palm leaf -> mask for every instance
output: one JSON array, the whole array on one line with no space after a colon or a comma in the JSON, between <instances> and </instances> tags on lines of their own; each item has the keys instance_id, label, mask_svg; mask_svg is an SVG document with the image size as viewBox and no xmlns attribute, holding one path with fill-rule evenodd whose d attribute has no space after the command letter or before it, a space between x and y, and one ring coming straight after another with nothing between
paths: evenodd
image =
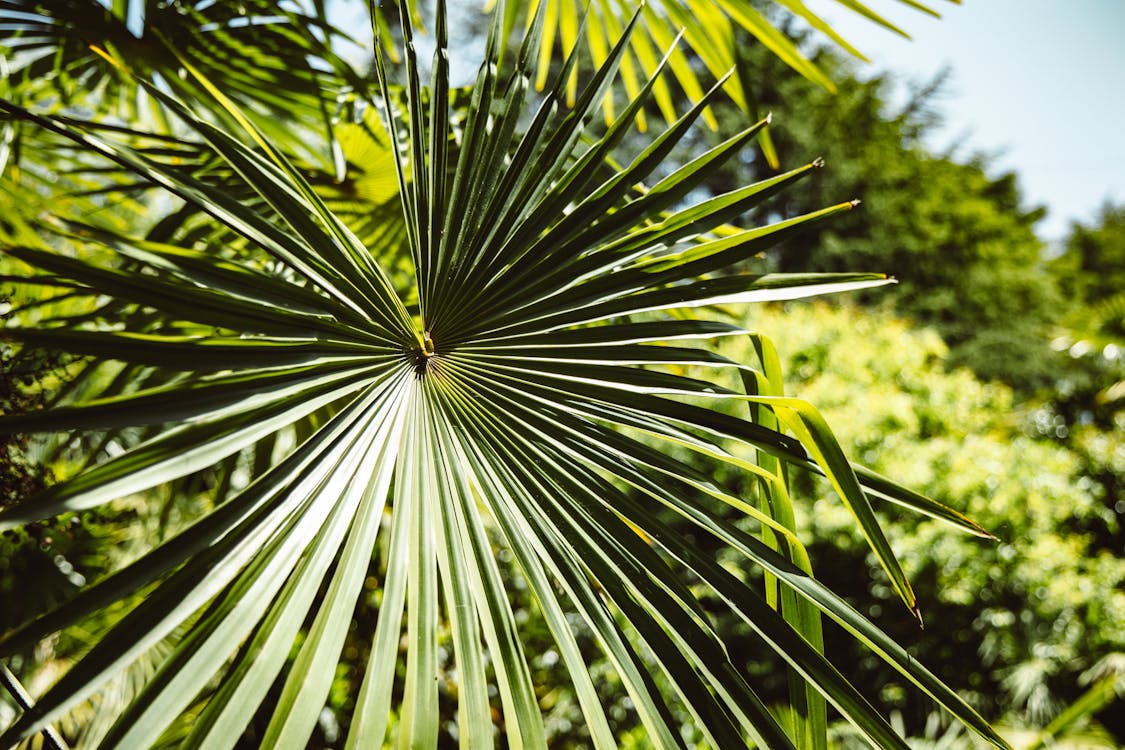
<instances>
[{"instance_id":1,"label":"palm leaf","mask_svg":"<svg viewBox=\"0 0 1125 750\"><path fill-rule=\"evenodd\" d=\"M143 94L132 73L158 80L184 97L197 98L199 82L183 74L185 66L195 66L245 109L246 113L269 138L328 170L339 157L338 145L329 138L324 150L308 151L303 134L311 130L331 135L331 120L336 113L326 102L346 99L351 90L365 88L364 80L333 50L333 41L347 37L327 22L322 10L312 14L269 0L242 2L155 2L151 0L127 0L110 5L96 0L5 0L0 3L0 55L8 59L3 72L12 99L61 109L77 105L133 122L143 121L167 131L168 116L155 98Z\"/></svg>"},{"instance_id":2,"label":"palm leaf","mask_svg":"<svg viewBox=\"0 0 1125 750\"><path fill-rule=\"evenodd\" d=\"M748 0L666 0L644 4L644 22L631 39L630 48L621 65L624 88L632 96L659 66L653 49L668 49L672 29L680 29L691 49L711 74L719 78L737 66L739 46L753 40L769 49L796 72L828 90L835 91L835 85L780 28L775 15L764 13ZM637 5L629 0L598 0L588 3L571 0L538 0L529 4L528 19L532 17L541 3L547 6L545 17L549 19L539 60L538 79L540 87L547 79L552 45L556 37L562 40L564 55L580 42L575 29L581 24L590 55L598 65L608 58L607 39L616 38ZM785 17L798 19L859 60L868 59L801 0L775 0L774 4ZM681 51L674 51L671 66L674 78L690 100L698 100L703 91L697 71ZM740 75L725 81L726 95L754 117L759 117L753 96L753 82ZM909 35L884 16L857 0L836 0L839 6L907 39ZM675 105L667 82L656 81L655 100L668 123L675 119ZM939 15L931 1L899 0L903 5L935 17ZM520 18L513 4L507 6L505 33L512 31ZM766 133L761 146L772 167L780 166ZM613 120L612 99L605 99L607 119ZM578 80L572 77L569 85L572 99ZM715 118L708 110L704 116L713 127Z\"/></svg>"},{"instance_id":3,"label":"palm leaf","mask_svg":"<svg viewBox=\"0 0 1125 750\"><path fill-rule=\"evenodd\" d=\"M706 167L735 156L761 123L640 193L633 191L702 109L696 108L617 174L601 168L621 129L596 134L588 127L623 61L640 17L632 17L570 109L563 107L573 56L530 118L524 111L547 13L539 14L517 59L503 66L499 49L507 7L498 8L463 130L451 153L444 3L437 4L438 56L428 90L421 84L409 15L404 14L405 108L397 107L383 59L377 62L413 274L407 289L330 208L296 167L202 68L185 64L185 72L225 116L218 125L156 86L145 90L200 137L256 201L239 200L217 185L76 122L0 103L6 115L52 132L147 179L205 211L255 253L232 258L91 226L64 224L70 250L11 244L6 253L27 265L24 285L70 283L81 297L112 297L121 317L44 318L11 334L26 347L57 347L101 360L157 367L167 378L0 419L6 432L147 429L129 448L0 513L0 529L147 491L256 449L258 470L250 483L132 564L84 589L72 601L0 637L0 655L11 655L143 589L147 594L0 736L6 744L40 731L126 666L182 628L183 633L147 688L117 717L100 747L145 747L174 736L180 714L198 716L183 740L188 747L232 747L258 711L265 718L262 747L305 745L326 702L373 556L383 557L381 604L346 746L437 746L441 725L439 633L448 628L458 678L457 723L465 742L492 743L496 709L511 747L543 747L547 732L510 593L518 580L530 590L555 641L595 746L612 747L614 727L596 692L574 629L581 626L616 673L654 747L680 747L682 714L715 746L819 747L826 736L826 701L879 747L906 747L884 718L821 652L818 619L827 614L967 725L998 746L1005 744L957 695L813 577L788 521L730 495L673 455L683 447L736 461L776 499L784 486L784 465L818 469L840 490L909 608L917 605L869 506L868 493L912 497L892 483L852 470L811 406L739 385L752 368L685 344L738 332L729 326L666 316L716 304L787 299L888 283L874 274L780 275L727 270L793 231L853 206L848 203L763 227L715 237L712 231L811 170L807 168L692 205L682 204ZM807 720L788 732L725 649L696 587L716 596L788 664ZM726 543L771 576L784 595L765 594L702 554L665 520L667 513ZM708 498L744 509L773 533L767 544L708 510ZM685 362L704 362L717 373L713 382L690 379L676 371ZM731 399L754 403L748 419L724 413L716 404ZM78 257L87 244L118 260L105 266ZM645 80L627 112L656 95L656 84ZM406 643L401 690L394 687L400 640Z\"/></svg>"}]
</instances>

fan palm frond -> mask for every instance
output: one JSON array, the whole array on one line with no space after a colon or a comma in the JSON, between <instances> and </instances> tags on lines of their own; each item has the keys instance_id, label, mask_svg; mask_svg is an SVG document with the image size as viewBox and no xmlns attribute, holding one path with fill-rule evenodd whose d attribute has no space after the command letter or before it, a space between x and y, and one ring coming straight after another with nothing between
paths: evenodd
<instances>
[{"instance_id":1,"label":"fan palm frond","mask_svg":"<svg viewBox=\"0 0 1125 750\"><path fill-rule=\"evenodd\" d=\"M758 114L753 82L739 65L739 46L750 40L762 44L796 72L830 91L835 91L835 83L798 48L798 44L779 28L776 20L750 0L655 0L642 4L643 22L632 36L630 47L620 63L624 89L633 97L654 74L661 57L658 51L669 48L676 29L681 29L689 48L714 77L722 77L726 72L739 67L739 75L727 79L723 89L735 103L756 118ZM595 64L601 64L637 6L632 0L598 0L588 3L577 0L542 0L546 5L546 24L537 73L539 87L547 83L554 41L559 38L565 51L573 50L583 39ZM802 0L775 0L773 5L827 38L831 43L860 60L867 61L866 57ZM668 66L672 76L689 98L695 102L705 90L697 69L683 50L674 49ZM909 38L907 32L879 12L855 0L836 0L840 8L859 15L893 33ZM677 109L671 89L665 81L657 80L653 99L668 123L675 121ZM938 18L934 1L899 0L902 5ZM520 8L515 4L507 4L505 22L508 32L520 22ZM762 149L773 168L780 166L766 132L763 136ZM614 118L612 98L604 101L608 119ZM527 17L529 22L540 2L528 3ZM577 89L577 79L572 77L568 85L572 99ZM716 124L710 111L703 114L713 128Z\"/></svg>"},{"instance_id":2,"label":"fan palm frond","mask_svg":"<svg viewBox=\"0 0 1125 750\"><path fill-rule=\"evenodd\" d=\"M202 100L201 80L186 73L193 67L238 104L259 130L276 143L331 166L331 151L307 153L300 148L308 130L328 132L336 95L366 84L334 50L332 42L345 34L328 23L321 7L314 14L273 0L246 0L235 3L192 0L124 0L110 4L92 0L6 0L0 3L0 52L8 98L31 105L61 108L75 105L135 122L143 118L155 125L167 125L167 116L156 97L144 95L133 74L157 81L184 97ZM314 140L332 145L320 135Z\"/></svg>"},{"instance_id":3,"label":"fan palm frond","mask_svg":"<svg viewBox=\"0 0 1125 750\"><path fill-rule=\"evenodd\" d=\"M712 235L712 231L815 168L814 164L685 207L709 166L736 155L766 124L757 123L642 191L635 191L722 88L722 80L620 171L606 171L604 162L657 84L649 77L615 124L598 134L589 127L641 20L635 15L569 110L564 105L573 54L536 111L525 112L547 9L542 7L511 66L501 66L504 7L497 11L463 131L451 140L444 3L438 3L431 85L423 87L408 15L404 14L405 108L395 107L383 59L377 65L413 275L404 279L385 270L383 248L365 246L292 164L203 70L187 70L243 130L237 137L154 85L145 90L194 131L257 198L254 202L73 121L0 103L5 114L57 134L199 207L272 263L256 263L100 228L65 225L70 250L11 243L6 256L30 269L21 283L66 284L92 300L116 300L113 320L96 315L4 330L18 343L169 372L157 384L0 419L3 432L145 430L143 440L0 513L0 528L92 507L192 475L266 442L270 457L246 486L134 563L84 589L72 601L0 637L0 656L13 654L142 589L148 593L81 660L0 736L0 745L35 734L179 628L186 630L151 682L117 719L100 748L150 747L190 710L189 747L232 747L259 710L268 717L262 747L303 746L317 723L377 549L382 590L369 658L350 722L347 747L436 746L441 725L439 633L448 631L456 669L457 732L469 747L492 745L497 711L511 747L543 747L547 741L539 699L508 593L515 577L531 592L553 638L595 747L615 747L613 731L575 632L588 631L620 679L654 748L683 746L675 715L686 713L713 746L824 747L829 703L879 747L906 748L887 721L822 653L819 621L826 614L968 726L1002 748L1005 744L964 702L901 647L813 577L790 524L785 472L793 466L825 475L853 514L909 611L917 603L869 504L880 496L984 534L957 513L847 462L816 409L779 391L775 356L761 338L759 366L725 360L697 342L746 333L731 325L670 314L718 305L789 299L888 283L879 274L766 274L728 270L806 224L852 208L850 202L761 227ZM718 598L790 666L795 718L779 721L727 651L695 588ZM766 594L695 548L669 518L727 543L770 577ZM675 456L684 449L742 467L755 486L749 497L735 496ZM735 508L764 527L765 541L713 511L715 502ZM713 382L678 374L684 362L713 367ZM95 247L119 260L97 264L81 250ZM406 643L401 692L394 681L402 643ZM741 418L718 407L733 401L749 407Z\"/></svg>"}]
</instances>

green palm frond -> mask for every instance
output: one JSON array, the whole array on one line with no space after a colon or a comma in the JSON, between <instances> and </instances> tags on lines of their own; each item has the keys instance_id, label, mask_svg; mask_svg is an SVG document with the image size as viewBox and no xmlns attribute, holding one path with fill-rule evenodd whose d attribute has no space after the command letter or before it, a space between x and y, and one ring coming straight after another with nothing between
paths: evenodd
<instances>
[{"instance_id":1,"label":"green palm frond","mask_svg":"<svg viewBox=\"0 0 1125 750\"><path fill-rule=\"evenodd\" d=\"M256 451L254 476L179 533L46 614L0 636L0 656L9 656L142 590L146 594L64 675L0 736L3 745L44 729L124 667L180 632L156 676L116 719L99 748L144 748L180 733L187 747L231 747L262 711L261 747L304 747L326 701L374 557L381 584L378 612L346 747L436 747L443 722L437 675L448 669L438 638L447 632L456 668L456 730L466 746L492 746L499 715L509 747L546 746L541 704L508 590L526 586L552 636L595 747L615 747L615 736L577 635L587 632L619 678L653 747L683 747L677 716L686 715L713 747L823 748L830 704L878 747L907 747L883 717L822 653L819 622L827 615L961 721L1001 748L1005 744L961 699L894 641L810 575L804 549L793 533L785 472L798 467L825 475L854 516L907 608L917 605L869 502L884 497L982 534L967 518L847 462L816 409L779 391L776 354L759 338L759 366L725 360L698 342L746 333L728 324L684 317L681 311L871 287L888 281L877 274L763 274L731 269L804 225L852 208L846 203L763 227L711 234L816 165L689 204L708 167L735 156L765 125L761 121L638 193L658 164L721 89L721 81L619 172L604 163L657 85L647 79L614 126L589 128L642 20L634 15L570 108L564 107L573 54L535 112L526 112L547 6L532 24L517 59L501 66L504 5L497 12L463 129L451 132L444 3L438 3L433 77L424 88L408 17L404 17L405 107L398 107L380 56L377 65L412 275L387 270L397 245L366 247L289 160L200 68L189 73L244 130L238 137L153 85L145 89L196 134L255 199L147 154L81 123L0 102L2 112L62 137L197 206L249 250L238 257L66 221L50 244L11 243L5 261L26 269L23 286L66 284L100 313L4 329L17 343L165 373L150 383L0 419L0 431L135 434L123 450L0 512L0 529L92 507L173 482ZM789 665L795 718L778 720L728 652L700 598L700 587L738 617ZM698 550L677 523L718 539L768 575L768 594ZM684 451L712 456L744 469L754 489L737 497L679 458ZM713 510L718 503L763 526L764 540ZM703 363L717 373L711 382L680 375L684 363ZM719 407L745 404L744 417Z\"/></svg>"},{"instance_id":2,"label":"green palm frond","mask_svg":"<svg viewBox=\"0 0 1125 750\"><path fill-rule=\"evenodd\" d=\"M750 0L652 0L642 5L643 21L631 38L630 47L620 63L623 87L633 97L656 70L660 57L659 50L668 49L676 29L681 29L689 48L713 76L720 77L739 67L739 75L728 79L723 88L730 98L755 118L759 117L751 71L741 70L739 47L751 40L766 47L799 74L834 92L835 83L799 50L798 44L779 28L775 19ZM630 0L544 0L546 23L536 79L541 88L547 81L555 39L560 40L564 51L571 51L583 41L595 63L600 66L638 4ZM860 61L868 59L802 0L774 0L773 5L789 18L796 18ZM684 51L676 49L669 62L670 72L688 98L696 102L705 90L698 71ZM837 5L907 39L907 32L883 15L856 0L837 0ZM653 99L669 124L677 118L673 94L666 81L657 80ZM935 17L939 16L933 1L899 0L902 5ZM514 3L506 7L505 30L510 31L520 22L520 8ZM762 149L773 168L780 166L767 135L763 133ZM611 97L603 102L609 119L615 116ZM540 2L528 3L527 17L529 22ZM572 100L577 89L577 79L572 77L568 85ZM710 111L704 111L704 118L714 127L716 123Z\"/></svg>"},{"instance_id":3,"label":"green palm frond","mask_svg":"<svg viewBox=\"0 0 1125 750\"><path fill-rule=\"evenodd\" d=\"M310 14L294 6L267 0L242 0L236 3L193 0L122 0L109 4L93 0L5 0L0 3L0 56L7 97L26 104L59 108L78 106L133 122L143 118L156 125L165 125L168 118L155 97L145 95L133 76L156 80L186 98L203 99L200 81L186 72L193 67L234 101L272 142L298 151L308 129L325 133L335 109L332 99L366 83L333 50L332 41L345 35L327 22L322 11ZM308 155L330 165L330 151Z\"/></svg>"},{"instance_id":4,"label":"green palm frond","mask_svg":"<svg viewBox=\"0 0 1125 750\"><path fill-rule=\"evenodd\" d=\"M735 66L735 31L741 29L763 44L797 72L831 91L836 87L756 5L748 0L688 0L684 2L649 2L644 7L645 33L632 41L625 85L637 89L655 67L654 49L661 49L668 28L683 28L688 42L710 70L719 75ZM561 39L565 49L572 49L578 41L580 28L585 19L584 36L591 53L599 63L604 59L614 37L627 22L637 6L628 0L598 0L586 6L573 0L545 0L548 42L541 50L542 57L538 74L541 82L546 82L550 43L556 38ZM868 59L801 0L775 0L774 4L825 36L842 49L861 60ZM909 38L907 32L886 17L864 4L850 0L836 0L838 5L898 35ZM671 69L685 91L700 90L699 80L681 54ZM899 0L903 5L931 16L940 17L934 3ZM508 5L505 31L510 31L519 21L520 7ZM737 101L742 102L743 93L737 85L730 85L727 92ZM662 95L657 98L663 109L671 102ZM539 1L529 4L528 15L534 15Z\"/></svg>"}]
</instances>

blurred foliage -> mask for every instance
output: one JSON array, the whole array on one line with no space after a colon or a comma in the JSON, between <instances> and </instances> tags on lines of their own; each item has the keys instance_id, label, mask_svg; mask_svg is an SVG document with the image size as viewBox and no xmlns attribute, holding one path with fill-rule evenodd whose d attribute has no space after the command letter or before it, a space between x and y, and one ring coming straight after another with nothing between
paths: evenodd
<instances>
[{"instance_id":1,"label":"blurred foliage","mask_svg":"<svg viewBox=\"0 0 1125 750\"><path fill-rule=\"evenodd\" d=\"M1092 303L1098 303L1121 295L1125 289L1125 205L1116 206L1108 203L1103 206L1097 219L1092 225L1075 224L1065 244L1065 253L1052 262L1052 269L1059 277L1063 289L1072 299ZM1108 326L1119 335L1125 335L1125 315L1121 315L1118 319L1106 322Z\"/></svg>"},{"instance_id":2,"label":"blurred foliage","mask_svg":"<svg viewBox=\"0 0 1125 750\"><path fill-rule=\"evenodd\" d=\"M981 381L964 369L946 372L947 348L936 334L885 314L819 306L792 305L755 315L750 326L775 334L791 390L806 394L835 426L848 455L882 473L906 478L921 491L975 518L1001 538L996 544L952 533L941 521L919 520L888 505L881 506L892 543L904 560L922 602L927 624L916 651L932 658L941 675L974 686L974 700L985 714L1018 726L1043 727L1085 692L1082 674L1125 651L1125 558L1105 540L1122 540L1123 503L1107 508L1099 483L1081 474L1091 456L1120 472L1125 466L1125 430L1083 432L1081 441L1086 457L1046 436L1026 433L1011 388ZM819 500L799 514L802 537L819 540L810 550L817 575L850 595L855 603L892 632L911 626L898 610L886 582L868 584L863 544L841 504L824 487ZM929 709L910 703L898 682L870 658L857 654L852 668L885 699L898 705L918 730ZM746 362L750 345L742 340L730 342L726 355ZM1121 699L1101 717L1119 724ZM796 482L815 484L810 477L797 476ZM830 651L846 644L829 640Z\"/></svg>"},{"instance_id":3,"label":"blurred foliage","mask_svg":"<svg viewBox=\"0 0 1125 750\"><path fill-rule=\"evenodd\" d=\"M1050 268L1067 296L1067 314L1061 318L1053 345L1068 354L1069 363L1060 381L1056 402L1061 416L1071 425L1093 424L1112 429L1125 403L1125 205L1117 206L1106 203L1093 225L1074 224L1065 245L1065 252L1051 262Z\"/></svg>"}]
</instances>

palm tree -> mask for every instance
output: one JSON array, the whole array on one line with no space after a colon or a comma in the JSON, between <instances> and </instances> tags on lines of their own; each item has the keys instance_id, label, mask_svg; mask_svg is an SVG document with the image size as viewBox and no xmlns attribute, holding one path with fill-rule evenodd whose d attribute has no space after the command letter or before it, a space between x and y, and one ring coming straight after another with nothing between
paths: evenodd
<instances>
[{"instance_id":1,"label":"palm tree","mask_svg":"<svg viewBox=\"0 0 1125 750\"><path fill-rule=\"evenodd\" d=\"M159 667L93 743L102 748L306 745L328 700L357 607L375 579L378 612L348 724L346 747L434 747L449 721L463 745L547 745L541 702L510 595L526 589L548 631L594 747L616 746L615 727L590 670L591 651L610 665L653 747L682 747L685 722L713 747L826 748L829 704L877 747L907 747L883 717L822 653L821 622L825 614L970 729L1001 748L1006 744L971 708L897 643L815 579L794 526L787 477L796 468L823 475L852 513L909 613L919 607L871 508L874 499L943 518L965 532L988 535L956 512L849 462L813 406L783 393L772 343L755 335L758 363L731 362L706 348L707 341L748 331L692 312L887 284L878 273L765 275L748 270L747 259L807 224L853 208L852 201L748 230L728 225L744 211L816 169L816 163L692 204L709 167L733 158L763 130L766 119L641 189L726 83L721 80L620 169L609 160L675 58L672 47L610 126L594 122L641 20L634 14L598 68L586 71L572 52L535 109L528 104L550 5L541 4L517 53L503 58L508 5L493 14L485 60L467 99L449 88L445 6L438 2L433 29L437 42L429 86L423 86L409 13L401 14L403 76L391 75L376 43L378 90L371 116L335 128L335 147L308 146L309 120L293 119L290 133L231 82L173 44L165 47L179 83L127 51L96 47L91 52L175 123L158 132L0 101L0 110L31 148L66 148L83 194L73 202L28 194L36 209L6 223L3 269L21 301L4 333L25 352L52 350L68 354L67 382L49 408L0 418L0 432L45 434L38 449L71 470L47 489L0 511L3 530L165 487L204 495L207 507L145 553L53 609L0 636L0 656L22 655L50 635L100 616L110 623L86 654L0 734L4 746L44 731L137 659L154 658ZM784 711L773 710L725 649L703 602L720 602L789 665L790 697ZM380 165L392 167L397 187L372 204L360 178L333 184L310 156L332 150L371 158L349 169L374 180ZM765 589L700 552L682 529L722 541L765 577ZM690 465L691 455L707 455L743 470L749 490L735 495ZM443 704L439 675L455 677L455 712ZM679 373L685 363L707 365L716 375L704 382ZM585 80L572 108L564 104L573 71ZM367 211L361 237L343 217Z\"/></svg>"}]
</instances>

